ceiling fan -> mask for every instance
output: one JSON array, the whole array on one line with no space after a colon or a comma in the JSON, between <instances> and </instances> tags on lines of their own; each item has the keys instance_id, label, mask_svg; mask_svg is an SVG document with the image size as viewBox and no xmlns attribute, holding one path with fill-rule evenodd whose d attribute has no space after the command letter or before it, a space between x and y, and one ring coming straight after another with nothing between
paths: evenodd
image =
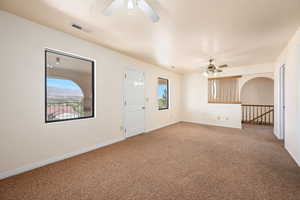
<instances>
[{"instance_id":1,"label":"ceiling fan","mask_svg":"<svg viewBox=\"0 0 300 200\"><path fill-rule=\"evenodd\" d=\"M229 66L226 64L218 66L217 67L214 63L213 65L214 59L210 59L209 61L209 65L207 67L206 72L205 70L204 75L214 74L218 73L223 72L222 68L225 68Z\"/></svg>"},{"instance_id":2,"label":"ceiling fan","mask_svg":"<svg viewBox=\"0 0 300 200\"><path fill-rule=\"evenodd\" d=\"M160 18L154 9L144 0L113 0L112 2L103 12L104 15L109 16L111 15L113 10L123 5L125 4L123 3L127 3L127 8L130 9L138 8L144 12L146 16L148 16L153 23L159 22Z\"/></svg>"}]
</instances>

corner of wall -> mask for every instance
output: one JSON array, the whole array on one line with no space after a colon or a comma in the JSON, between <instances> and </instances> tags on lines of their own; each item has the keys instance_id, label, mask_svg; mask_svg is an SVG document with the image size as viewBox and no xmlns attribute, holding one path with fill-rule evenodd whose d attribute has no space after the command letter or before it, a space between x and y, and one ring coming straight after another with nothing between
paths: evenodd
<instances>
[{"instance_id":1,"label":"corner of wall","mask_svg":"<svg viewBox=\"0 0 300 200\"><path fill-rule=\"evenodd\" d=\"M294 154L293 152L289 150L289 149L286 145L284 146L286 150L292 158L296 164L300 167L300 158L298 159L299 158L295 155Z\"/></svg>"}]
</instances>

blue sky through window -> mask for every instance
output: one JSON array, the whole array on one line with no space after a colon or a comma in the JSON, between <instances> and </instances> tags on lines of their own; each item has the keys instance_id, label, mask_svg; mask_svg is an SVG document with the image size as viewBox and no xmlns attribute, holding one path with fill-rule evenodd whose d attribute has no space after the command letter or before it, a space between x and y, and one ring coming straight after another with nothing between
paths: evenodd
<instances>
[{"instance_id":1,"label":"blue sky through window","mask_svg":"<svg viewBox=\"0 0 300 200\"><path fill-rule=\"evenodd\" d=\"M47 85L48 87L52 87L66 89L76 90L81 92L81 88L75 83L73 81L61 79L51 78L47 78Z\"/></svg>"},{"instance_id":2,"label":"blue sky through window","mask_svg":"<svg viewBox=\"0 0 300 200\"><path fill-rule=\"evenodd\" d=\"M167 85L159 85L158 88L158 97L161 97L159 98L163 97L164 91L165 90L167 89Z\"/></svg>"}]
</instances>

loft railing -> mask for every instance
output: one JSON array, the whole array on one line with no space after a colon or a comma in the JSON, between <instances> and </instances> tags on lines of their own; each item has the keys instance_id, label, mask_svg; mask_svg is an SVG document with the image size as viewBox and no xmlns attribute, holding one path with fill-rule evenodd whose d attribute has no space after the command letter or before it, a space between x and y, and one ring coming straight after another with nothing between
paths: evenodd
<instances>
[{"instance_id":1,"label":"loft railing","mask_svg":"<svg viewBox=\"0 0 300 200\"><path fill-rule=\"evenodd\" d=\"M58 102L60 103L55 102L47 103L47 120L50 121L61 120L70 119L74 119L82 117L84 117L85 113L84 111L84 107L82 102L78 102L73 101L75 102Z\"/></svg>"},{"instance_id":2,"label":"loft railing","mask_svg":"<svg viewBox=\"0 0 300 200\"><path fill-rule=\"evenodd\" d=\"M274 123L274 105L252 105L242 104L242 123L254 124L261 125L273 125Z\"/></svg>"}]
</instances>

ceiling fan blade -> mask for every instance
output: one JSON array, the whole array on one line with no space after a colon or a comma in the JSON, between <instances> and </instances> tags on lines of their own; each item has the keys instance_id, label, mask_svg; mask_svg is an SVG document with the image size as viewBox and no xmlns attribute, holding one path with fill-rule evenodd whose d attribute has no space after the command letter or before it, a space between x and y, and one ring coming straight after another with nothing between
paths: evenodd
<instances>
[{"instance_id":1,"label":"ceiling fan blade","mask_svg":"<svg viewBox=\"0 0 300 200\"><path fill-rule=\"evenodd\" d=\"M217 69L214 71L218 73L223 72L223 70Z\"/></svg>"},{"instance_id":2,"label":"ceiling fan blade","mask_svg":"<svg viewBox=\"0 0 300 200\"><path fill-rule=\"evenodd\" d=\"M155 23L159 21L160 19L160 18L153 8L144 0L138 0L137 2L138 6L151 20L151 21Z\"/></svg>"},{"instance_id":3,"label":"ceiling fan blade","mask_svg":"<svg viewBox=\"0 0 300 200\"><path fill-rule=\"evenodd\" d=\"M112 2L103 12L104 15L109 16L112 14L113 9L114 9L120 6L124 3L124 0L113 0Z\"/></svg>"},{"instance_id":4,"label":"ceiling fan blade","mask_svg":"<svg viewBox=\"0 0 300 200\"><path fill-rule=\"evenodd\" d=\"M221 65L217 68L225 68L229 66L226 64L222 65Z\"/></svg>"}]
</instances>

